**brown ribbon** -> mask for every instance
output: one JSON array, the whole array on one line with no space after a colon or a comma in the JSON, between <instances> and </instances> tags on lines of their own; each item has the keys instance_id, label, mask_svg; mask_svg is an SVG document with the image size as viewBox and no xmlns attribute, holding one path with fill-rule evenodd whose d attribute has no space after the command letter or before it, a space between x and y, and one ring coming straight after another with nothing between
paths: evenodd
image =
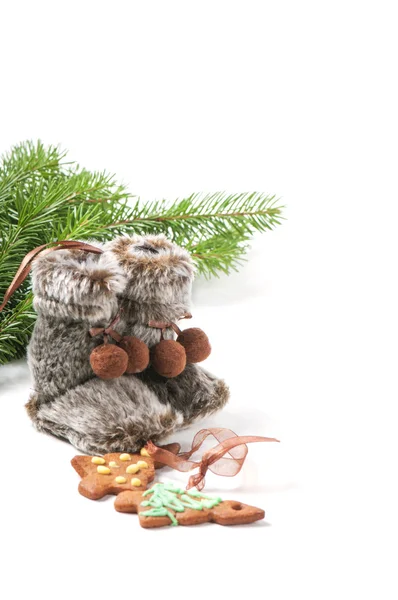
<instances>
[{"instance_id":1,"label":"brown ribbon","mask_svg":"<svg viewBox=\"0 0 398 600\"><path fill-rule=\"evenodd\" d=\"M119 312L112 321L107 328L92 328L88 331L92 337L94 337L101 334L111 336L116 342L120 342L122 340L122 336L118 333L112 329L120 320L120 310ZM106 338L105 341L106 344Z\"/></svg>"},{"instance_id":2,"label":"brown ribbon","mask_svg":"<svg viewBox=\"0 0 398 600\"><path fill-rule=\"evenodd\" d=\"M162 336L164 331L168 328L172 328L177 335L177 336L181 334L182 333L180 329L175 323L158 321L157 321L152 320L147 323L149 327L161 329L162 334Z\"/></svg>"},{"instance_id":3,"label":"brown ribbon","mask_svg":"<svg viewBox=\"0 0 398 600\"><path fill-rule=\"evenodd\" d=\"M181 330L175 323L171 322L166 322L160 321L152 320L148 322L148 326L153 328L157 328L162 330L162 335L164 330L168 328L172 328L177 335L179 335L183 332ZM185 319L189 319L193 318L191 313L187 313L178 319L180 320Z\"/></svg>"},{"instance_id":4,"label":"brown ribbon","mask_svg":"<svg viewBox=\"0 0 398 600\"><path fill-rule=\"evenodd\" d=\"M198 473L190 476L186 489L188 490L195 486L198 490L203 490L205 483L205 476L208 469L217 475L226 476L234 476L241 470L248 451L246 444L253 442L279 442L278 439L258 436L237 436L231 429L221 428L201 429L194 437L190 451L176 455L163 448L158 447L149 440L145 447L152 458L181 472L186 472L199 467ZM206 438L211 435L220 443L203 454L201 461L197 462L188 460L200 447ZM225 456L228 452L229 456Z\"/></svg>"},{"instance_id":5,"label":"brown ribbon","mask_svg":"<svg viewBox=\"0 0 398 600\"><path fill-rule=\"evenodd\" d=\"M103 251L99 248L83 242L68 240L62 240L64 241L52 242L39 246L30 251L24 258L21 263L14 278L6 292L1 305L0 306L0 312L1 312L13 294L20 286L24 281L30 272L33 260L41 251L42 256L56 250L67 249L78 249L83 251L101 254ZM48 247L52 244L57 244L53 247Z\"/></svg>"}]
</instances>

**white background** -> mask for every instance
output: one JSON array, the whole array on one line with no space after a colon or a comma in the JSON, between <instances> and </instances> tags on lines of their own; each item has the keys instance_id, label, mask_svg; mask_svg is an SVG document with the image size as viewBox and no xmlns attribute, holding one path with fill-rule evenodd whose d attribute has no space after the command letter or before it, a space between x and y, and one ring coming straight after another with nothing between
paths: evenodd
<instances>
[{"instance_id":1,"label":"white background","mask_svg":"<svg viewBox=\"0 0 398 600\"><path fill-rule=\"evenodd\" d=\"M182 196L193 191L265 191L281 197L287 219L281 227L256 239L247 264L238 274L216 280L195 282L194 321L209 333L214 348L206 366L227 380L233 393L228 408L203 425L229 426L240 434L272 435L281 438L281 444L252 444L242 473L232 480L209 476L207 490L265 508L266 521L247 527L225 528L214 525L142 531L135 516L115 513L112 499L92 503L77 494L78 478L68 463L75 453L71 446L33 431L23 407L29 393L29 376L24 361L0 369L1 498L2 548L0 591L2 598L72 598L149 597L266 598L397 598L397 454L395 406L397 401L397 161L396 22L393 2L232 2L126 2L9 2L1 4L0 152L27 138L62 144L84 167L111 171L145 199ZM187 445L198 427L173 437ZM164 471L161 477L185 481L185 476Z\"/></svg>"}]
</instances>

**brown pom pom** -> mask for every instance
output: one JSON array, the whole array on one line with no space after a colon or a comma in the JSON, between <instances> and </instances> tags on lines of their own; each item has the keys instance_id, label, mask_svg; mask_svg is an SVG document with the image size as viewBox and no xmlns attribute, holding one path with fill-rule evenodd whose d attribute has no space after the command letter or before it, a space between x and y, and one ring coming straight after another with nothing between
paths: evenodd
<instances>
[{"instance_id":1,"label":"brown pom pom","mask_svg":"<svg viewBox=\"0 0 398 600\"><path fill-rule=\"evenodd\" d=\"M97 347L91 352L90 361L91 366L95 374L102 379L112 379L121 376L126 370L128 363L128 355L123 349L111 344L104 344Z\"/></svg>"},{"instance_id":2,"label":"brown pom pom","mask_svg":"<svg viewBox=\"0 0 398 600\"><path fill-rule=\"evenodd\" d=\"M152 348L151 355L151 359L152 365L156 372L165 377L170 378L175 377L183 371L186 365L186 356L184 348L174 340L162 340Z\"/></svg>"},{"instance_id":3,"label":"brown pom pom","mask_svg":"<svg viewBox=\"0 0 398 600\"><path fill-rule=\"evenodd\" d=\"M146 369L149 363L149 348L143 341L136 337L130 336L123 338L119 344L119 346L128 354L128 365L126 371L126 373L132 374L141 372Z\"/></svg>"},{"instance_id":4,"label":"brown pom pom","mask_svg":"<svg viewBox=\"0 0 398 600\"><path fill-rule=\"evenodd\" d=\"M190 328L181 332L176 341L183 346L185 350L187 363L196 363L204 360L211 354L211 347L207 336L204 331L199 328Z\"/></svg>"}]
</instances>

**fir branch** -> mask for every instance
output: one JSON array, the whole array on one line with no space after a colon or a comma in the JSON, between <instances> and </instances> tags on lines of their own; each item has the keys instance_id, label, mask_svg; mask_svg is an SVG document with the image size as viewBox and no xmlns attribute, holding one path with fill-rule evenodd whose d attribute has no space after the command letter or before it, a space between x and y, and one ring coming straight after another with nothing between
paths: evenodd
<instances>
[{"instance_id":1,"label":"fir branch","mask_svg":"<svg viewBox=\"0 0 398 600\"><path fill-rule=\"evenodd\" d=\"M190 251L200 273L209 276L237 269L243 261L250 237L254 232L270 230L282 221L282 208L274 197L257 192L236 194L221 192L209 194L194 194L170 204L165 200L144 202L128 193L124 186L118 185L114 177L105 172L93 173L81 168L75 163L66 161L66 153L55 146L46 147L40 142L24 142L11 149L0 161L0 298L1 300L24 256L34 247L53 241L69 239L110 239L116 234L134 234L163 233ZM0 314L0 364L23 355L35 318L28 278Z\"/></svg>"},{"instance_id":2,"label":"fir branch","mask_svg":"<svg viewBox=\"0 0 398 600\"><path fill-rule=\"evenodd\" d=\"M245 260L244 255L249 247L248 241L249 237L248 235L240 237L234 236L231 231L231 236L218 235L199 241L194 241L186 243L186 248L190 251L196 265L198 272L208 278L212 276L219 276L220 271L228 275L232 270L237 271Z\"/></svg>"},{"instance_id":3,"label":"fir branch","mask_svg":"<svg viewBox=\"0 0 398 600\"><path fill-rule=\"evenodd\" d=\"M170 206L165 200L143 204L138 200L131 210L127 218L121 221L117 221L105 227L116 229L123 227L126 232L130 230L143 233L154 231L165 233L173 239L180 238L190 239L192 235L210 236L231 234L231 228L236 235L252 234L256 231L264 231L271 229L281 221L283 207L276 205L277 201L275 197L256 192L236 194L227 194L223 191L211 194L193 194L187 198L178 200Z\"/></svg>"},{"instance_id":4,"label":"fir branch","mask_svg":"<svg viewBox=\"0 0 398 600\"><path fill-rule=\"evenodd\" d=\"M2 156L0 167L0 212L4 212L7 207L7 201L10 201L10 194L15 186L23 184L27 181L38 180L49 180L61 175L61 168L71 163L62 162L67 153L54 146L50 146L47 148L39 141L35 144L29 141L22 144L17 145L11 148L10 152Z\"/></svg>"},{"instance_id":5,"label":"fir branch","mask_svg":"<svg viewBox=\"0 0 398 600\"><path fill-rule=\"evenodd\" d=\"M4 364L15 358L22 356L28 343L36 317L32 307L32 295L30 292L16 303L14 302L12 307L10 306L1 313L0 326L0 365Z\"/></svg>"}]
</instances>

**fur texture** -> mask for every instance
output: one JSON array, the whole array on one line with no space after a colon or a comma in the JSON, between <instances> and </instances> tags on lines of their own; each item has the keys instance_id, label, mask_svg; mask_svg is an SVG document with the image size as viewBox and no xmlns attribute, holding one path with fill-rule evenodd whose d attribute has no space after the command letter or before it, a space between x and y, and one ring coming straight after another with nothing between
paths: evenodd
<instances>
[{"instance_id":1,"label":"fur texture","mask_svg":"<svg viewBox=\"0 0 398 600\"><path fill-rule=\"evenodd\" d=\"M39 257L32 264L32 277L34 297L34 307L38 313L80 321L83 320L93 324L104 321L108 322L117 311L118 303L117 295L121 293L125 287L126 281L123 271L113 256L109 253L97 254L91 254L78 250L58 250ZM101 243L94 243L97 247L102 248Z\"/></svg>"},{"instance_id":2,"label":"fur texture","mask_svg":"<svg viewBox=\"0 0 398 600\"><path fill-rule=\"evenodd\" d=\"M119 237L104 246L102 256L67 250L57 251L35 260L33 271L34 302L38 317L28 351L28 358L34 381L34 391L27 405L28 413L38 430L47 432L66 439L82 452L94 454L118 451L135 452L149 439L159 443L174 431L221 408L228 400L229 392L225 384L196 365L190 365L175 379L166 379L156 374L151 367L137 375L126 375L114 380L102 381L94 376L89 361L90 351L102 342L102 337L92 338L89 333L90 327L106 327L120 308L122 318L114 328L121 335L138 337L151 347L160 340L160 331L147 326L149 320L176 321L190 309L190 298L194 269L189 253L161 236ZM171 330L165 337L173 338Z\"/></svg>"},{"instance_id":3,"label":"fur texture","mask_svg":"<svg viewBox=\"0 0 398 600\"><path fill-rule=\"evenodd\" d=\"M94 377L89 361L90 352L103 341L99 338L92 338L89 333L90 326L102 327L107 325L118 309L118 295L125 286L126 280L116 260L109 254L88 254L80 251L58 250L34 260L32 268L32 276L34 296L34 306L39 315L28 348L28 362L34 381L34 387L39 403L49 401L70 389Z\"/></svg>"},{"instance_id":4,"label":"fur texture","mask_svg":"<svg viewBox=\"0 0 398 600\"><path fill-rule=\"evenodd\" d=\"M159 342L161 338L160 330L151 328L147 325L150 320L166 321L177 321L190 310L190 303L192 284L194 276L194 266L188 252L167 240L163 235L155 236L120 237L107 244L106 249L115 258L122 269L127 282L125 287L119 295L120 304L122 309L122 325L127 335L133 335L142 340L150 347ZM169 329L165 334L165 338L173 339L173 332Z\"/></svg>"}]
</instances>

